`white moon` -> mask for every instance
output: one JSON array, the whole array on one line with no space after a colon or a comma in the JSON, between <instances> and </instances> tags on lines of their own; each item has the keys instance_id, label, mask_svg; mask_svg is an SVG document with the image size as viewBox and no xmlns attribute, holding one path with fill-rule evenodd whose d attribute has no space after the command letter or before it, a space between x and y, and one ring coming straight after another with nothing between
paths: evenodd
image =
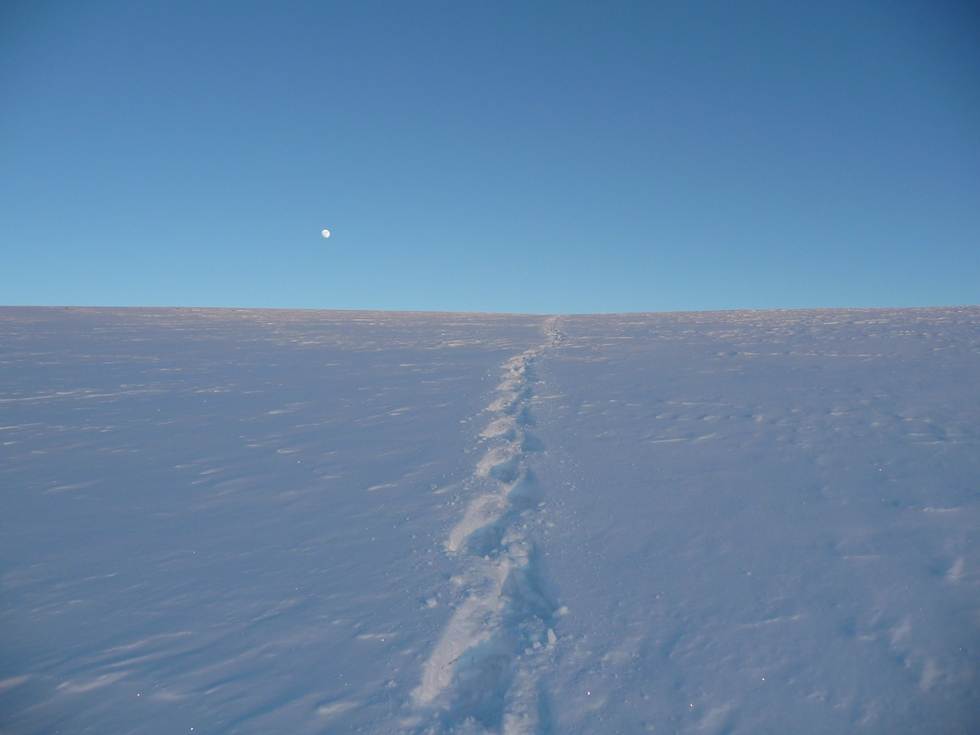
<instances>
[{"instance_id":1,"label":"white moon","mask_svg":"<svg viewBox=\"0 0 980 735\"><path fill-rule=\"evenodd\" d=\"M325 239L330 237L330 231L326 229L322 230L322 235Z\"/></svg>"}]
</instances>

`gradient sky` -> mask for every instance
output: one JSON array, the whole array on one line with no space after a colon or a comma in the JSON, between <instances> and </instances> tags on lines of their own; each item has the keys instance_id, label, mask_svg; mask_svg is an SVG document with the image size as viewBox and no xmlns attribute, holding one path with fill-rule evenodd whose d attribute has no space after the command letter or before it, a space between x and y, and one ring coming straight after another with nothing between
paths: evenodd
<instances>
[{"instance_id":1,"label":"gradient sky","mask_svg":"<svg viewBox=\"0 0 980 735\"><path fill-rule=\"evenodd\" d=\"M973 3L830 2L796 3L168 2L6 2L0 5L0 305L152 305L449 310L556 313L860 306L980 304L980 18Z\"/></svg>"}]
</instances>

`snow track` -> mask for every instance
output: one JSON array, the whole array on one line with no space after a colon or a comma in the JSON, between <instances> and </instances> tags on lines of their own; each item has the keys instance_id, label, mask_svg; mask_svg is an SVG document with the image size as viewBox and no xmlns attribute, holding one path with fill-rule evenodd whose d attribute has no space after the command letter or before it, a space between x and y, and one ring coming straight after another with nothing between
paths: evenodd
<instances>
[{"instance_id":1,"label":"snow track","mask_svg":"<svg viewBox=\"0 0 980 735\"><path fill-rule=\"evenodd\" d=\"M544 450L544 445L529 432L535 423L530 409L534 395L534 360L559 346L564 338L557 316L546 323L548 341L503 363L503 378L486 410L492 417L481 436L488 447L467 483L476 495L446 541L446 551L458 561L458 572L451 579L458 586L459 604L423 668L421 684L412 692L416 703L434 715L422 729L426 734L499 732L505 735L533 735L553 732L543 673L552 662L556 639L552 622L560 609L545 575L535 529L545 525L546 507L543 491L529 466L532 454Z\"/></svg>"}]
</instances>

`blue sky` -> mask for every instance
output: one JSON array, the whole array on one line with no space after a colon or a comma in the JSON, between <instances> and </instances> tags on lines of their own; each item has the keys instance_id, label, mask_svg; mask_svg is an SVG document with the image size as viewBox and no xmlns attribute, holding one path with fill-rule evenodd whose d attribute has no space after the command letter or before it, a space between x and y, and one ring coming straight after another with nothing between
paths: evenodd
<instances>
[{"instance_id":1,"label":"blue sky","mask_svg":"<svg viewBox=\"0 0 980 735\"><path fill-rule=\"evenodd\" d=\"M859 306L980 304L980 21L970 3L528 3L520 2L318 3L172 2L7 2L0 13L0 304L152 305L453 310L555 313Z\"/></svg>"}]
</instances>

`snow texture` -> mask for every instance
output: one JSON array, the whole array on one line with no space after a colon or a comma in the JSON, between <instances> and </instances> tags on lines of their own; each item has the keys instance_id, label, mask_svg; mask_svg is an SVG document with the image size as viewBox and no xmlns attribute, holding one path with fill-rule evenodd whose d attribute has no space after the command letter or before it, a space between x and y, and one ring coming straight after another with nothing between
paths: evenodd
<instances>
[{"instance_id":1,"label":"snow texture","mask_svg":"<svg viewBox=\"0 0 980 735\"><path fill-rule=\"evenodd\" d=\"M503 315L164 309L0 308L0 732L227 733L577 734L596 733L975 733L980 726L980 307L906 310L832 310L544 317Z\"/></svg>"}]
</instances>

